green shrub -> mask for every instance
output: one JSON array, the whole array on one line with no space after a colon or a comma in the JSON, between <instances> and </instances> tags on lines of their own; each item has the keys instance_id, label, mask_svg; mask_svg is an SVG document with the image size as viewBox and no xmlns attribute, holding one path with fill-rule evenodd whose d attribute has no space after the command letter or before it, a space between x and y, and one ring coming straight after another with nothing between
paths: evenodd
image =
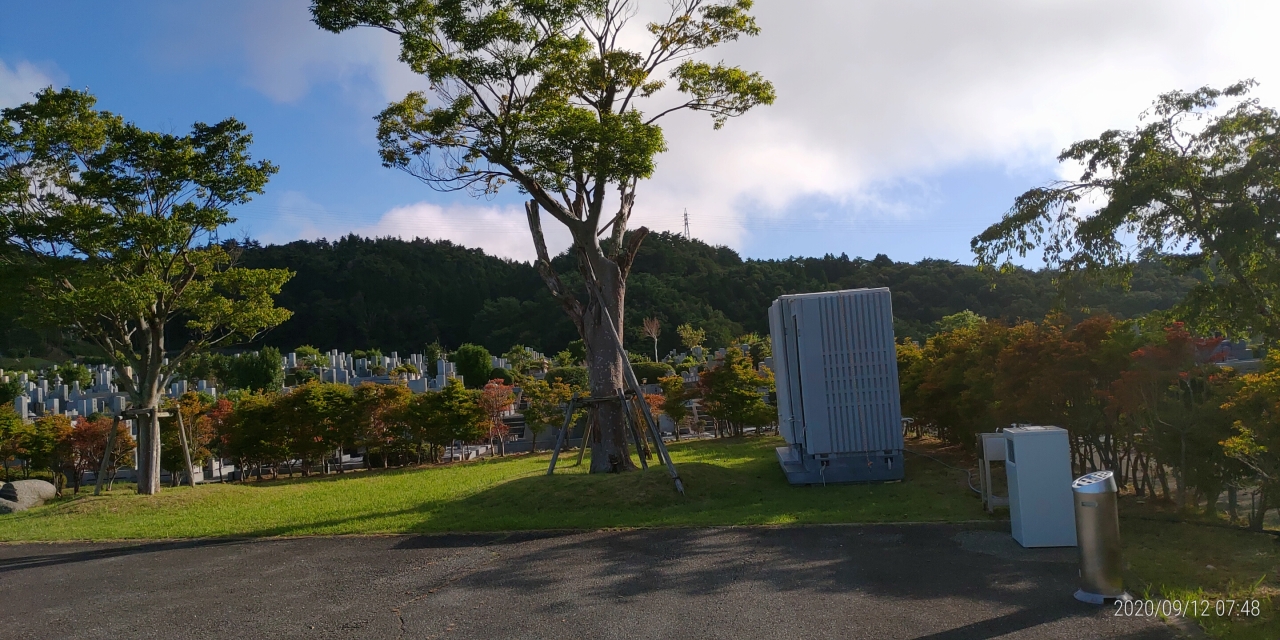
<instances>
[{"instance_id":1,"label":"green shrub","mask_svg":"<svg viewBox=\"0 0 1280 640\"><path fill-rule=\"evenodd\" d=\"M569 367L553 367L546 373L545 380L549 383L557 382L562 382L569 385L570 387L584 389L588 387L588 375L585 367L567 366Z\"/></svg>"},{"instance_id":2,"label":"green shrub","mask_svg":"<svg viewBox=\"0 0 1280 640\"><path fill-rule=\"evenodd\" d=\"M674 375L675 373L674 369L667 363L647 361L641 362L633 362L632 367L638 381L644 384L657 384L659 379Z\"/></svg>"},{"instance_id":3,"label":"green shrub","mask_svg":"<svg viewBox=\"0 0 1280 640\"><path fill-rule=\"evenodd\" d=\"M459 347L452 357L455 364L457 374L462 376L466 387L474 389L481 388L491 379L490 374L493 369L492 364L492 357L489 351L482 346L468 343Z\"/></svg>"}]
</instances>

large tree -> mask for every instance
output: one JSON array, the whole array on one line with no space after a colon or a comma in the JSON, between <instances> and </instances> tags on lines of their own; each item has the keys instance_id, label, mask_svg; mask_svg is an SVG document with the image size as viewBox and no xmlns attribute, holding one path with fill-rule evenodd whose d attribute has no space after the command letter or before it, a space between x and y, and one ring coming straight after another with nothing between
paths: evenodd
<instances>
[{"instance_id":1,"label":"large tree","mask_svg":"<svg viewBox=\"0 0 1280 640\"><path fill-rule=\"evenodd\" d=\"M1202 331L1216 330L1238 335L1263 335L1269 342L1280 338L1280 321L1275 314L1280 298L1280 114L1245 96L1254 83L1248 80L1220 90L1206 87L1192 92L1174 91L1160 96L1133 131L1110 130L1095 138L1075 143L1060 154L1059 161L1079 164L1083 169L1079 179L1058 182L1023 193L1003 219L972 240L973 247L982 266L1008 265L1011 259L1039 248L1048 267L1060 270L1065 281L1076 275L1118 275L1126 281L1140 256L1157 254L1183 272L1199 272L1204 275L1183 301L1180 313ZM1224 99L1232 104L1222 109L1217 104Z\"/></svg>"},{"instance_id":2,"label":"large tree","mask_svg":"<svg viewBox=\"0 0 1280 640\"><path fill-rule=\"evenodd\" d=\"M540 274L585 341L592 394L612 397L623 385L623 359L609 333L622 335L626 281L646 228L627 233L638 182L654 173L655 156L667 147L658 120L684 109L709 113L716 128L755 106L773 102L773 86L756 73L698 58L704 51L759 31L750 13L751 0L673 0L661 19L633 29L638 7L630 0L313 0L312 11L316 24L335 33L363 25L380 28L400 36L401 59L430 81L436 103L430 106L425 93L413 92L378 115L383 164L405 170L435 188L491 195L510 182L529 197L526 207ZM620 406L605 403L592 405L600 439L593 443L592 472L632 469ZM553 269L541 226L542 210L569 230L585 289L575 294Z\"/></svg>"},{"instance_id":3,"label":"large tree","mask_svg":"<svg viewBox=\"0 0 1280 640\"><path fill-rule=\"evenodd\" d=\"M276 168L266 161L252 162L248 152L251 139L243 124L231 118L212 125L197 122L185 136L147 131L110 112L95 110L95 97L83 91L45 89L32 102L0 112L0 224L6 240L0 248L0 268L23 275L27 286L22 305L33 324L64 329L96 347L116 372L115 382L137 409L156 409L164 390L190 356L213 347L251 338L289 318L289 311L275 307L272 298L291 274L285 270L239 269L231 255L215 242L219 229L234 221L227 210L260 192ZM155 411L139 430L138 492L156 494L160 485L160 424Z\"/></svg>"}]
</instances>

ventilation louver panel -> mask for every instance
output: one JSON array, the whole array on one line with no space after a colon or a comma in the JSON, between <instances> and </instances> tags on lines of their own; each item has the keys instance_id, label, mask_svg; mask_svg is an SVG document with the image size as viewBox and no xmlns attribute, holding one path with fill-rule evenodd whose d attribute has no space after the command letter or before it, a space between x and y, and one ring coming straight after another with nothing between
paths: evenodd
<instances>
[{"instance_id":1,"label":"ventilation louver panel","mask_svg":"<svg viewBox=\"0 0 1280 640\"><path fill-rule=\"evenodd\" d=\"M774 347L774 360L780 429L787 442L803 449L804 454L900 454L903 446L897 365L890 291L886 287L782 296L770 308L770 326Z\"/></svg>"}]
</instances>

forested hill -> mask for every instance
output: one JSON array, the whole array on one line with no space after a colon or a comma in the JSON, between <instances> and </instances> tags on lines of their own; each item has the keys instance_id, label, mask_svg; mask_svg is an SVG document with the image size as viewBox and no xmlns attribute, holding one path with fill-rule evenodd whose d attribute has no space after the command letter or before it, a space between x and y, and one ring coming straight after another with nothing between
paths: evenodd
<instances>
[{"instance_id":1,"label":"forested hill","mask_svg":"<svg viewBox=\"0 0 1280 640\"><path fill-rule=\"evenodd\" d=\"M447 241L348 238L332 241L298 241L284 245L244 246L240 261L249 267L284 267L296 272L277 302L295 313L292 319L266 336L265 343L287 349L303 344L348 350L375 347L384 350L414 351L437 339L448 348L475 341L498 353L518 342L552 354L578 336L531 265L497 258ZM1049 273L1024 270L999 275L994 285L970 266L937 259L903 264L882 255L869 260L836 256L744 261L735 251L668 233L650 235L641 247L629 285L626 311L628 348L652 354L652 344L640 335L640 318L654 316L661 321L660 352L677 347L676 325L687 322L706 330L708 346L721 347L743 332L767 332L767 307L781 294L886 285L892 289L898 335L921 338L930 334L940 317L968 309L980 314L1009 320L1042 318L1057 301ZM1172 306L1189 288L1190 278L1173 276L1158 261L1139 265L1130 291L1094 290L1072 302L1071 308L1128 317ZM64 356L81 350L49 333L16 324L17 307L0 308L0 353ZM575 265L567 255L555 258L556 267L571 287L581 288Z\"/></svg>"},{"instance_id":2,"label":"forested hill","mask_svg":"<svg viewBox=\"0 0 1280 640\"><path fill-rule=\"evenodd\" d=\"M348 350L360 348L411 351L437 339L448 348L475 341L498 354L517 342L553 354L577 336L532 266L495 257L445 241L349 238L246 248L241 261L249 267L286 267L297 273L277 302L295 313L293 319L268 334L265 343L287 349L303 344ZM677 346L676 325L687 322L706 330L709 346L721 346L745 331L767 332L767 307L781 294L888 285L892 290L898 334L924 337L941 317L967 309L988 317L1041 319L1057 300L1048 273L1023 270L998 276L995 287L972 267L938 259L905 264L881 255L869 260L839 256L777 260L743 260L735 251L668 233L651 235L642 246L627 289L627 347L640 353L651 353L652 344L640 336L640 318L654 316L662 322L661 353ZM1189 279L1173 276L1158 262L1139 267L1130 291L1091 291L1074 305L1127 317L1172 306L1188 288ZM564 255L555 259L557 269L572 287L580 281L571 258Z\"/></svg>"}]
</instances>

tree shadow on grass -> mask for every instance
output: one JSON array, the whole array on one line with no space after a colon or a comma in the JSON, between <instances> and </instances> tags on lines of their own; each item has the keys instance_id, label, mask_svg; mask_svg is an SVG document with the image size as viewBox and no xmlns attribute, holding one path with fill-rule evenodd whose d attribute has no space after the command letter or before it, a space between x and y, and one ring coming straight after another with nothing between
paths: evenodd
<instances>
[{"instance_id":1,"label":"tree shadow on grass","mask_svg":"<svg viewBox=\"0 0 1280 640\"><path fill-rule=\"evenodd\" d=\"M448 463L437 463L388 468L352 469L342 473L331 472L324 475L314 473L305 477L298 475L291 477L282 475L274 479L269 479L228 482L229 485L257 488L268 488L284 486L330 482L339 482L345 480L372 479L383 477L391 477L437 470L453 469L462 466L513 463L528 459L523 455L513 455L504 457L490 458Z\"/></svg>"},{"instance_id":2,"label":"tree shadow on grass","mask_svg":"<svg viewBox=\"0 0 1280 640\"><path fill-rule=\"evenodd\" d=\"M892 484L809 486L791 486L779 466L771 460L750 459L729 464L685 461L677 466L687 492L680 496L664 467L653 466L647 471L616 475L565 474L524 476L502 482L462 499L441 503L417 531L485 531L503 529L534 529L761 524L992 520L946 470L922 469L910 470L906 481Z\"/></svg>"}]
</instances>

